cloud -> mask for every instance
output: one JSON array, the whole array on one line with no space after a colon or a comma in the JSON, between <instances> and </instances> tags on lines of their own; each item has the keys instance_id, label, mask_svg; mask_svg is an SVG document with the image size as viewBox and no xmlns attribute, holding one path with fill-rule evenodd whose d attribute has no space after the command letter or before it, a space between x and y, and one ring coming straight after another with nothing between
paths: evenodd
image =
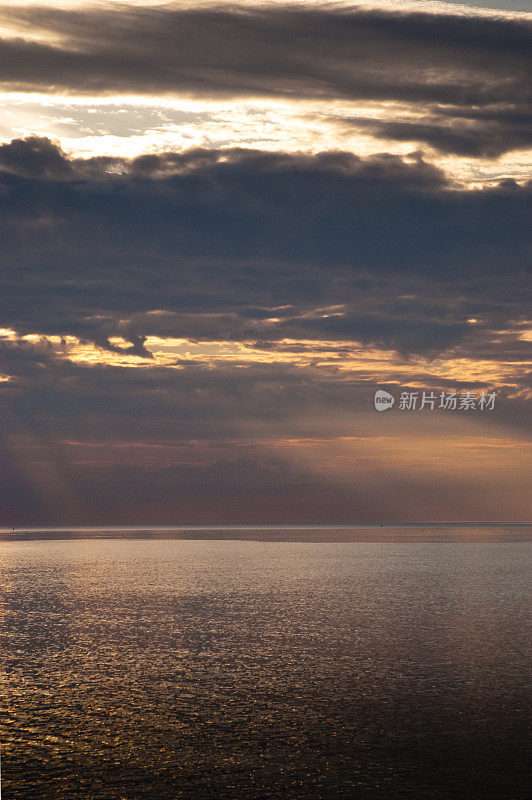
<instances>
[{"instance_id":1,"label":"cloud","mask_svg":"<svg viewBox=\"0 0 532 800\"><path fill-rule=\"evenodd\" d=\"M2 39L0 46L1 83L4 90L99 95L141 94L226 98L241 97L388 102L393 101L414 106L421 114L438 106L447 123L440 125L433 121L412 127L400 120L368 123L369 129L399 140L424 141L445 152L493 157L509 150L531 146L526 115L532 98L530 79L532 43L532 22L528 16L506 18L499 16L416 12L276 4L272 6L185 8L173 5L147 8L122 5L116 8L61 9L38 6L3 6L3 17L20 35ZM461 109L473 115L486 109L493 117L492 121L457 122ZM29 27L32 39L23 38Z\"/></svg>"},{"instance_id":2,"label":"cloud","mask_svg":"<svg viewBox=\"0 0 532 800\"><path fill-rule=\"evenodd\" d=\"M32 137L0 147L0 229L4 245L0 264L2 293L6 300L5 325L22 333L69 334L94 341L112 351L111 337L129 337L131 355L147 355L141 336L154 335L230 340L339 338L370 342L407 351L445 349L468 333L467 317L478 316L480 300L502 309L500 322L520 316L513 300L500 307L502 294L513 291L530 265L529 226L531 187L508 182L496 188L469 191L453 188L442 173L417 154L407 159L385 154L363 159L348 153L323 153L313 156L238 150L151 154L129 161L122 159L70 159L50 140ZM405 299L383 309L384 281L400 297L414 280L432 283L421 309ZM453 312L442 308L424 313L443 285L463 298ZM340 304L337 314L315 313L311 309ZM290 314L270 310L292 304Z\"/></svg>"},{"instance_id":3,"label":"cloud","mask_svg":"<svg viewBox=\"0 0 532 800\"><path fill-rule=\"evenodd\" d=\"M19 174L42 178L55 178L68 177L72 175L72 167L61 148L45 137L30 136L24 139L16 139L0 146L0 169Z\"/></svg>"},{"instance_id":4,"label":"cloud","mask_svg":"<svg viewBox=\"0 0 532 800\"><path fill-rule=\"evenodd\" d=\"M441 153L450 154L466 157L495 159L508 152L532 147L532 113L513 111L511 106L505 107L501 105L495 110L479 113L472 109L468 112L446 109L433 114L428 113L421 120L413 121L384 120L356 118L338 118L338 126L346 128L352 127L370 133L376 137L399 141L427 144Z\"/></svg>"},{"instance_id":5,"label":"cloud","mask_svg":"<svg viewBox=\"0 0 532 800\"><path fill-rule=\"evenodd\" d=\"M336 369L334 354L352 355L354 347L329 340L330 364L325 367L326 354L315 341L315 358L298 365L305 343L270 342L270 358L263 362L239 363L220 357L211 364L191 358L177 369L161 367L149 359L131 369L87 362L76 363L60 357L61 345L45 340L22 340L0 339L0 361L13 380L0 386L0 494L4 523L27 524L215 521L331 521L415 519L468 517L517 519L526 517L527 495L526 437L530 427L530 405L509 386L501 387L495 412L394 414L384 418L372 411L374 387L385 385L392 391L423 386L470 389L485 385L488 371L477 368L480 377L472 381L463 365L446 379L437 378L437 363L362 349L363 365L345 373ZM285 350L296 360L278 364L275 357ZM506 356L526 358L526 351L506 349ZM386 362L386 380L382 382L381 363Z\"/></svg>"},{"instance_id":6,"label":"cloud","mask_svg":"<svg viewBox=\"0 0 532 800\"><path fill-rule=\"evenodd\" d=\"M89 367L51 359L43 342L32 346L0 348L21 380L1 394L0 472L3 518L17 524L167 521L306 521L455 518L468 509L468 516L480 519L524 516L527 479L525 441L527 413L524 403L500 398L494 414L466 418L463 414L394 414L384 418L371 410L375 382L370 375L339 378L312 369L294 370L271 363L245 370L224 365L206 371L190 366L181 371Z\"/></svg>"},{"instance_id":7,"label":"cloud","mask_svg":"<svg viewBox=\"0 0 532 800\"><path fill-rule=\"evenodd\" d=\"M191 9L175 6L91 6L71 10L21 5L4 7L3 23L14 35L0 40L0 67L4 90L106 98L118 104L120 95L194 96L196 102L261 97L273 112L278 98L302 123L310 102L329 124L354 128L381 140L413 143L409 156L383 152L368 157L332 150L313 155L234 148L149 152L137 157L75 158L50 138L33 135L0 145L0 292L4 302L0 349L0 489L4 519L27 522L319 520L525 517L527 504L526 434L531 420L527 290L532 185L507 180L483 189L460 187L429 160L437 153L487 159L530 145L530 19L284 5ZM499 389L496 410L484 413L375 414L372 399L376 385L390 389Z\"/></svg>"}]
</instances>

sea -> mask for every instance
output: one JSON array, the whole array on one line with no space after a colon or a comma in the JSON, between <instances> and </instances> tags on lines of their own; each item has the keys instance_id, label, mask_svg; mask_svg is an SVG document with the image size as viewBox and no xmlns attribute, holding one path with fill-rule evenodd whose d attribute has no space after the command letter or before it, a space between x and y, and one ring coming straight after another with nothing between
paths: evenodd
<instances>
[{"instance_id":1,"label":"sea","mask_svg":"<svg viewBox=\"0 0 532 800\"><path fill-rule=\"evenodd\" d=\"M532 525L198 526L0 529L0 737L2 800L369 800L385 798L416 800L524 800L530 798L527 769L530 757L530 552Z\"/></svg>"}]
</instances>

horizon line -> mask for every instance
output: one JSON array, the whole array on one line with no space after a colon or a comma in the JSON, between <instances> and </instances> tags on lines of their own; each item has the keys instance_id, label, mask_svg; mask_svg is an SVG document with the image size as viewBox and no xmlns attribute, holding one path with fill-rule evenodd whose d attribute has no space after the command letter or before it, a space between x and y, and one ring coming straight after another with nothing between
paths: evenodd
<instances>
[{"instance_id":1,"label":"horizon line","mask_svg":"<svg viewBox=\"0 0 532 800\"><path fill-rule=\"evenodd\" d=\"M269 529L276 528L307 529L311 528L328 529L372 528L431 527L532 527L532 521L457 521L390 522L316 523L291 522L269 523L244 522L230 523L135 523L121 523L91 525L87 524L37 525L0 525L0 532L49 531L79 531L83 530L96 531L128 529L157 530L176 530L241 529Z\"/></svg>"}]
</instances>

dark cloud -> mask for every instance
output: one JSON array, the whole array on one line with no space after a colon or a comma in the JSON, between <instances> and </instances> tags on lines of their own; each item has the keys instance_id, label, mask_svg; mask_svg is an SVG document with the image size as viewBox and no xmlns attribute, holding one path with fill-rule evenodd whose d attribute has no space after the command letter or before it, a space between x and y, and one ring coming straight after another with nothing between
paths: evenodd
<instances>
[{"instance_id":1,"label":"dark cloud","mask_svg":"<svg viewBox=\"0 0 532 800\"><path fill-rule=\"evenodd\" d=\"M0 148L0 230L3 241L0 278L5 305L4 324L24 333L73 334L112 349L110 337L128 336L132 354L147 355L141 337L149 334L208 339L342 338L373 342L407 351L445 349L465 335L467 316L475 316L475 303L466 304L467 297L489 301L489 286L493 286L492 304L501 308L501 321L521 315L510 298L507 308L500 306L502 291L514 292L529 266L531 188L510 182L497 188L469 191L452 188L440 171L416 155L406 160L386 154L364 159L345 153L325 153L314 156L276 154L242 150L211 151L205 150L144 156L132 161L112 159L69 160L50 140L33 137ZM433 309L430 314L404 298L382 307L391 284L394 298L406 293L412 279L453 287L462 298L453 311ZM339 314L313 313L312 308L342 304ZM284 314L270 309L291 304L293 310Z\"/></svg>"},{"instance_id":2,"label":"dark cloud","mask_svg":"<svg viewBox=\"0 0 532 800\"><path fill-rule=\"evenodd\" d=\"M35 342L0 340L0 361L3 369L13 380L0 386L2 428L8 436L29 430L36 441L98 443L178 445L203 441L202 451L212 448L207 460L220 456L220 450L253 447L257 441L293 436L314 438L379 433L397 435L380 417L374 430L368 417L376 385L388 385L395 392L398 386L419 391L420 385L449 390L480 390L492 384L494 373L504 399L489 416L489 423L503 425L525 434L530 428L530 402L516 390L528 387L527 359L530 354L530 346L509 336L506 346L484 351L496 334L493 330L472 334L462 346L447 353L449 359L464 359L463 370L434 368L430 360L398 357L367 353L345 343L331 344L268 341L257 343L270 357L267 361L224 358L222 353L212 363L176 357L172 368L155 365L151 359L126 368L102 363L71 362L60 347L44 340ZM356 356L351 369L340 370L341 359ZM419 336L426 336L431 327L419 325ZM478 366L475 361L484 359L489 363ZM192 458L201 455L192 446ZM385 362L386 372L379 372Z\"/></svg>"},{"instance_id":3,"label":"dark cloud","mask_svg":"<svg viewBox=\"0 0 532 800\"><path fill-rule=\"evenodd\" d=\"M143 8L122 5L65 10L33 6L3 8L5 24L16 23L22 36L0 40L0 84L8 90L101 95L129 93L213 98L272 97L400 103L408 118L333 120L378 137L414 143L409 157L381 154L364 159L343 151L304 155L236 149L151 153L135 158L72 158L50 139L34 136L0 145L0 293L3 325L19 334L0 341L0 399L0 502L3 522L23 523L391 520L434 518L515 519L526 515L528 476L523 455L530 418L529 342L521 336L529 316L531 186L508 181L480 190L457 187L421 153L421 145L460 156L491 158L530 145L531 20L299 6L186 9L173 6ZM478 390L496 383L500 394L496 410L473 416L465 413L378 414L371 408L376 384L392 390L424 387ZM188 340L164 368L153 355L148 336ZM68 336L75 336L87 360L70 360ZM116 366L119 354L130 366Z\"/></svg>"},{"instance_id":4,"label":"dark cloud","mask_svg":"<svg viewBox=\"0 0 532 800\"><path fill-rule=\"evenodd\" d=\"M53 178L70 177L72 173L72 166L60 147L45 137L30 136L24 139L15 139L8 143L0 146L0 170L4 170L18 174L41 178Z\"/></svg>"},{"instance_id":5,"label":"dark cloud","mask_svg":"<svg viewBox=\"0 0 532 800\"><path fill-rule=\"evenodd\" d=\"M502 107L498 116L493 112L489 115L479 116L472 113L470 118L464 119L464 115L453 117L450 111L446 113L447 119L442 120L443 114L436 116L427 115L418 121L408 121L357 119L339 119L338 124L343 127L351 126L378 137L394 140L427 144L436 150L445 153L477 158L482 157L492 159L514 150L532 148L532 114L510 114Z\"/></svg>"},{"instance_id":6,"label":"dark cloud","mask_svg":"<svg viewBox=\"0 0 532 800\"><path fill-rule=\"evenodd\" d=\"M153 368L127 369L75 364L53 358L45 342L0 345L0 354L16 377L15 384L0 391L0 497L4 524L157 522L214 521L331 521L457 518L466 508L471 519L520 518L523 506L515 504L512 492L520 491L525 498L527 474L483 474L485 463L473 449L465 450L468 462L464 468L461 438L472 435L489 447L493 428L498 459L510 433L524 434L529 417L524 400L511 399L512 387L507 388L490 418L478 417L472 430L458 415L390 415L384 418L371 411L376 379L372 373L338 376L316 368L296 369L273 363L242 369L228 365L206 370L191 366L178 371ZM456 475L433 477L433 462L424 465L422 454L407 468L399 461L393 470L365 440L372 437L396 447L398 423L404 440L425 437L433 459L441 451L448 458L448 441L455 441ZM309 457L296 445L302 437L326 448ZM422 373L410 375L411 383L396 376L403 389L427 378ZM335 469L334 447L341 458L351 453L342 470ZM292 437L292 447L270 446ZM474 388L462 380L448 388ZM352 437L349 446L335 441L338 437ZM329 459L324 470L318 468L322 457ZM397 393L397 383L386 386Z\"/></svg>"},{"instance_id":7,"label":"dark cloud","mask_svg":"<svg viewBox=\"0 0 532 800\"><path fill-rule=\"evenodd\" d=\"M0 84L10 90L105 94L131 92L138 94L190 94L209 97L267 96L408 102L430 107L434 104L469 109L497 108L504 119L447 130L431 124L413 129L402 127L387 128L389 136L428 142L444 151L468 155L494 155L531 144L525 125L517 121L513 127L505 110L510 99L518 114L529 110L531 95L532 24L529 19L368 10L286 6L238 9L234 7L194 9L171 6L142 8L122 5L115 9L62 10L36 6L2 8L6 21L54 36L54 45L21 38L4 38L0 50Z\"/></svg>"},{"instance_id":8,"label":"dark cloud","mask_svg":"<svg viewBox=\"0 0 532 800\"><path fill-rule=\"evenodd\" d=\"M0 500L3 524L43 524L214 521L343 521L451 518L466 514L472 519L522 518L527 484L526 468L520 472L508 457L508 437L523 445L530 424L530 404L516 394L516 383L524 388L530 377L513 375L511 359L527 359L526 343L516 340L519 326L494 351L494 330L483 329L450 354L456 357L509 359L507 380L499 383L500 397L494 412L466 420L450 415L381 416L371 411L374 387L383 385L392 391L423 386L478 390L485 383L461 377L431 378L430 363L389 359L385 383L370 360L350 373L335 370L334 357L353 353L343 339L362 332L372 307L376 323L367 336L381 339L415 335L425 338L449 326L445 305L463 302L464 285L439 289L417 282L420 295L408 320L408 299L395 298L398 286L385 277L382 282L357 279L365 293L358 319L322 318L316 310L293 306L275 312L285 316L287 334L326 335L331 364L325 367L321 344L270 340L259 343L273 356L267 364L218 360L215 366L176 357L177 369L162 368L145 358L137 367L122 368L102 364L74 363L63 357L62 346L43 338L36 341L0 341L0 365L13 379L0 385ZM263 322L268 309L236 305L238 312L219 312L204 333L244 332L251 321ZM431 461L415 450L412 465L380 463L386 439L393 455L400 441L407 450L409 437L425 440ZM157 314L161 335L199 322L192 313L187 317ZM443 462L450 457L446 441L455 442L456 476L431 472L441 449ZM470 296L462 310L480 301L472 293L484 293L482 307L487 317L498 318L488 305L498 290L467 286ZM143 314L129 322L132 345L126 352L139 354L144 343L133 331L148 327L149 314ZM486 474L481 448L492 446L508 472ZM307 366L277 363L275 356L314 353ZM481 453L460 447L470 434L480 440ZM511 290L499 283L501 307L510 301ZM335 454L345 466L339 471ZM202 312L200 324L211 316ZM347 446L341 438L353 437ZM373 436L379 444L365 442Z\"/></svg>"}]
</instances>

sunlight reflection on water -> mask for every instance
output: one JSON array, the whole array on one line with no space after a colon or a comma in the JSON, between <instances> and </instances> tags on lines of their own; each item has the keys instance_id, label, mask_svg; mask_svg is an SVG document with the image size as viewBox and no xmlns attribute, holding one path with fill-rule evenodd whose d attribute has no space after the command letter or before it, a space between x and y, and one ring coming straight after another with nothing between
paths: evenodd
<instances>
[{"instance_id":1,"label":"sunlight reflection on water","mask_svg":"<svg viewBox=\"0 0 532 800\"><path fill-rule=\"evenodd\" d=\"M527 542L294 542L95 539L68 541L18 541L0 544L1 691L0 730L5 799L158 798L379 798L526 798L522 746L526 740L527 598Z\"/></svg>"}]
</instances>

